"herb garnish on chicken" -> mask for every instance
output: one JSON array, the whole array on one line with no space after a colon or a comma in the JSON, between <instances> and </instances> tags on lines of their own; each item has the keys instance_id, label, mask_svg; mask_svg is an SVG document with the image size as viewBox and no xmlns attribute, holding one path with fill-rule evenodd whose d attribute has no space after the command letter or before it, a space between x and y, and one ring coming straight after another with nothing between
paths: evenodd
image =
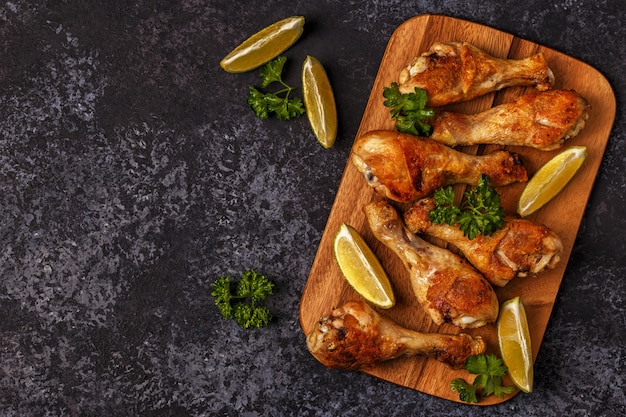
<instances>
[{"instance_id":1,"label":"herb garnish on chicken","mask_svg":"<svg viewBox=\"0 0 626 417\"><path fill-rule=\"evenodd\" d=\"M512 386L502 386L502 377L506 374L508 369L499 358L492 354L479 354L468 358L464 366L465 369L472 374L477 375L472 384L468 384L463 378L457 378L450 382L452 391L459 392L461 401L478 403L478 395L485 397L492 395L496 395L501 398L506 394L512 393L516 389Z\"/></svg>"},{"instance_id":2,"label":"herb garnish on chicken","mask_svg":"<svg viewBox=\"0 0 626 417\"><path fill-rule=\"evenodd\" d=\"M464 193L465 198L459 207L454 204L454 192L450 186L436 190L433 196L436 204L435 208L428 213L432 223L453 225L458 223L459 227L470 240L475 238L479 234L490 236L504 225L505 210L500 206L500 197L496 190L492 187L488 176L481 174L477 186Z\"/></svg>"},{"instance_id":3,"label":"herb garnish on chicken","mask_svg":"<svg viewBox=\"0 0 626 417\"><path fill-rule=\"evenodd\" d=\"M399 91L399 87L397 83L393 82L390 87L383 88L384 105L391 108L390 111L392 119L396 121L396 128L399 132L408 133L420 136L429 136L431 129L431 125L427 123L429 119L434 116L434 111L426 106L428 99L426 90L415 88L413 92L404 94Z\"/></svg>"}]
</instances>

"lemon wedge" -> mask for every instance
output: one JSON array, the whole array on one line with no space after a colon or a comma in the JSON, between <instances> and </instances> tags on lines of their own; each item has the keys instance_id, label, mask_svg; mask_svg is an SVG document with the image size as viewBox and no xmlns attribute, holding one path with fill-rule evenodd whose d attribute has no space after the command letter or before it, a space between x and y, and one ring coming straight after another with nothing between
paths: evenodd
<instances>
[{"instance_id":1,"label":"lemon wedge","mask_svg":"<svg viewBox=\"0 0 626 417\"><path fill-rule=\"evenodd\" d=\"M282 53L291 46L299 39L303 32L305 20L304 16L292 16L274 23L262 29L248 38L223 58L220 62L220 66L226 71L232 73L240 73L252 70L268 62Z\"/></svg>"},{"instance_id":2,"label":"lemon wedge","mask_svg":"<svg viewBox=\"0 0 626 417\"><path fill-rule=\"evenodd\" d=\"M498 341L503 361L508 368L509 375L516 386L522 391L527 393L532 391L533 381L533 362L531 342L527 318L523 304L518 296L502 304L497 324Z\"/></svg>"},{"instance_id":3,"label":"lemon wedge","mask_svg":"<svg viewBox=\"0 0 626 417\"><path fill-rule=\"evenodd\" d=\"M352 226L342 223L335 236L333 246L335 257L341 271L348 282L356 291L368 301L377 306L386 309L391 308L395 303L395 299L389 279L378 259L357 231Z\"/></svg>"},{"instance_id":4,"label":"lemon wedge","mask_svg":"<svg viewBox=\"0 0 626 417\"><path fill-rule=\"evenodd\" d=\"M587 151L585 146L572 146L559 153L551 159L539 169L527 183L519 198L517 211L521 216L525 216L529 215L542 207L559 193L572 178L582 165L587 156Z\"/></svg>"},{"instance_id":5,"label":"lemon wedge","mask_svg":"<svg viewBox=\"0 0 626 417\"><path fill-rule=\"evenodd\" d=\"M336 105L333 90L326 72L323 66L317 58L308 55L303 62L302 71L302 78L303 100L305 105L306 113L315 136L320 144L325 148L330 148L335 143L337 132L337 116Z\"/></svg>"}]
</instances>

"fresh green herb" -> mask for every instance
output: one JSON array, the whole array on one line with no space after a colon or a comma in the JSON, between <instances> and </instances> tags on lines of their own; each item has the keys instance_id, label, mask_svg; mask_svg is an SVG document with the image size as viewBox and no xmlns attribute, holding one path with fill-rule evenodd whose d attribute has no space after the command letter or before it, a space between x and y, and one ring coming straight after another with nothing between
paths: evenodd
<instances>
[{"instance_id":1,"label":"fresh green herb","mask_svg":"<svg viewBox=\"0 0 626 417\"><path fill-rule=\"evenodd\" d=\"M384 105L391 108L390 111L392 119L396 121L396 129L400 132L409 133L420 136L429 136L432 127L427 122L430 118L434 116L434 111L426 106L428 98L426 90L415 87L414 92L404 94L399 91L399 87L397 83L393 82L390 87L383 88Z\"/></svg>"},{"instance_id":2,"label":"fresh green herb","mask_svg":"<svg viewBox=\"0 0 626 417\"><path fill-rule=\"evenodd\" d=\"M478 387L467 383L464 379L460 378L456 378L450 382L451 390L454 392L458 392L460 400L465 402L472 403L478 403L477 393L476 392Z\"/></svg>"},{"instance_id":3,"label":"fresh green herb","mask_svg":"<svg viewBox=\"0 0 626 417\"><path fill-rule=\"evenodd\" d=\"M452 392L459 392L461 401L478 403L478 396L485 397L495 395L501 398L506 394L514 392L515 388L512 386L502 386L502 378L506 373L508 369L499 358L492 354L480 354L478 355L470 356L465 363L464 367L469 373L477 375L472 384L468 384L463 378L457 378L450 382Z\"/></svg>"},{"instance_id":4,"label":"fresh green herb","mask_svg":"<svg viewBox=\"0 0 626 417\"><path fill-rule=\"evenodd\" d=\"M502 227L504 223L503 219L505 216L504 210L500 205L500 197L496 190L491 186L488 176L481 174L480 178L476 187L465 193L465 201L463 206L466 210L461 215L459 219L460 228L465 231L467 236L472 240L478 233L489 236Z\"/></svg>"},{"instance_id":5,"label":"fresh green herb","mask_svg":"<svg viewBox=\"0 0 626 417\"><path fill-rule=\"evenodd\" d=\"M270 311L267 307L258 305L259 302L264 300L273 293L274 284L267 277L252 270L248 270L243 273L238 283L233 283L229 277L225 276L220 276L211 286L211 293L224 319L233 319L242 327L246 329L254 327L258 328L266 326L272 320L272 315Z\"/></svg>"},{"instance_id":6,"label":"fresh green herb","mask_svg":"<svg viewBox=\"0 0 626 417\"><path fill-rule=\"evenodd\" d=\"M279 120L288 120L299 116L303 114L305 110L301 99L297 98L290 98L290 94L295 88L284 82L282 78L282 73L286 60L286 56L279 56L262 67L260 73L262 79L261 84L261 88L267 88L270 84L279 83L283 88L274 92L264 92L252 86L249 87L249 93L247 101L257 117L264 119L268 118L273 112Z\"/></svg>"},{"instance_id":7,"label":"fresh green herb","mask_svg":"<svg viewBox=\"0 0 626 417\"><path fill-rule=\"evenodd\" d=\"M435 201L436 207L435 209L429 211L430 220L434 223L439 224L447 224L454 225L457 221L458 217L461 213L461 209L454 203L454 191L451 186L440 188L435 191L433 196Z\"/></svg>"},{"instance_id":8,"label":"fresh green herb","mask_svg":"<svg viewBox=\"0 0 626 417\"><path fill-rule=\"evenodd\" d=\"M503 227L505 214L503 209L500 205L500 197L496 190L491 186L488 176L481 174L477 186L464 193L464 199L459 208L454 203L454 193L452 187L446 187L436 190L433 196L435 201L435 208L429 212L429 218L433 223L454 225L458 223L459 227L470 240L475 238L479 234L489 236Z\"/></svg>"}]
</instances>

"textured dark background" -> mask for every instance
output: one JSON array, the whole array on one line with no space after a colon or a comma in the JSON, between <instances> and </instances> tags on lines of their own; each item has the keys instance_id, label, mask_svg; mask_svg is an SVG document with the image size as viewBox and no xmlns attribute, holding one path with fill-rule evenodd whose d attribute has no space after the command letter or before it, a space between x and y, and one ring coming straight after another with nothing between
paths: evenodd
<instances>
[{"instance_id":1,"label":"textured dark background","mask_svg":"<svg viewBox=\"0 0 626 417\"><path fill-rule=\"evenodd\" d=\"M9 416L461 416L625 416L626 263L625 166L626 17L622 0L422 0L227 1L219 0L156 1L14 0L0 4L0 416ZM483 23L558 50L591 64L607 77L615 90L619 112L536 365L535 392L486 409L456 404L393 385L360 373L326 370L307 353L298 319L299 299L387 41L399 23L421 13L437 13ZM247 86L258 83L257 73L233 75L219 69L219 60L248 35L277 20L295 14L306 16L306 32L288 53L287 78L298 85L300 64L308 53L322 60L333 83L339 110L340 133L334 149L325 150L314 140L305 117L287 122L257 120L245 103ZM235 277L252 267L276 280L276 295L269 304L277 319L267 328L248 332L221 318L209 295L211 282L224 273Z\"/></svg>"}]
</instances>

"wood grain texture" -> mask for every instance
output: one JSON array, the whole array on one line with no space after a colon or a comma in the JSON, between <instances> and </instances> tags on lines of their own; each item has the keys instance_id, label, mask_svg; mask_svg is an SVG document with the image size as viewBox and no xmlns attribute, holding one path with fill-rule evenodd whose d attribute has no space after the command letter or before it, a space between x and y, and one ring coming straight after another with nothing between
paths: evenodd
<instances>
[{"instance_id":1,"label":"wood grain texture","mask_svg":"<svg viewBox=\"0 0 626 417\"><path fill-rule=\"evenodd\" d=\"M566 146L585 145L589 155L583 166L568 186L553 201L528 218L548 225L563 239L564 256L555 269L533 277L515 279L505 287L496 289L500 303L519 295L525 304L530 326L534 358L540 351L540 347L600 163L609 138L616 110L615 97L607 80L595 69L580 61L556 51L489 27L458 19L437 15L419 15L400 25L389 40L356 137L375 129L394 129L388 110L383 104L382 89L396 81L401 70L416 56L429 49L433 43L443 41L467 41L497 57L520 58L542 51L556 77L554 88L574 89L583 95L592 106L587 126L578 136L567 142ZM347 163L301 299L300 320L303 331L306 335L318 320L336 307L359 296L346 282L336 264L332 250L332 242L339 225L344 222L354 226L363 236L381 261L392 281L397 301L393 309L378 311L407 328L421 331L457 334L461 330L451 325L436 326L424 312L413 295L407 272L398 258L372 236L362 209L375 195L349 159ZM465 371L455 371L436 361L420 357L394 359L365 372L372 376L429 394L458 402L458 394L450 392L449 382L456 377L471 378ZM510 88L468 102L449 106L448 109L470 113L481 111L521 94L523 88ZM530 175L559 151L545 152L519 147L509 147L519 153ZM505 210L513 214L524 183L498 188ZM499 354L495 324L464 332L484 337L488 345L488 352ZM473 146L462 149L466 152L483 154L493 151L497 146ZM502 399L495 397L482 400L479 405L495 404L510 398L518 392ZM456 187L457 194L462 195L463 187Z\"/></svg>"}]
</instances>

